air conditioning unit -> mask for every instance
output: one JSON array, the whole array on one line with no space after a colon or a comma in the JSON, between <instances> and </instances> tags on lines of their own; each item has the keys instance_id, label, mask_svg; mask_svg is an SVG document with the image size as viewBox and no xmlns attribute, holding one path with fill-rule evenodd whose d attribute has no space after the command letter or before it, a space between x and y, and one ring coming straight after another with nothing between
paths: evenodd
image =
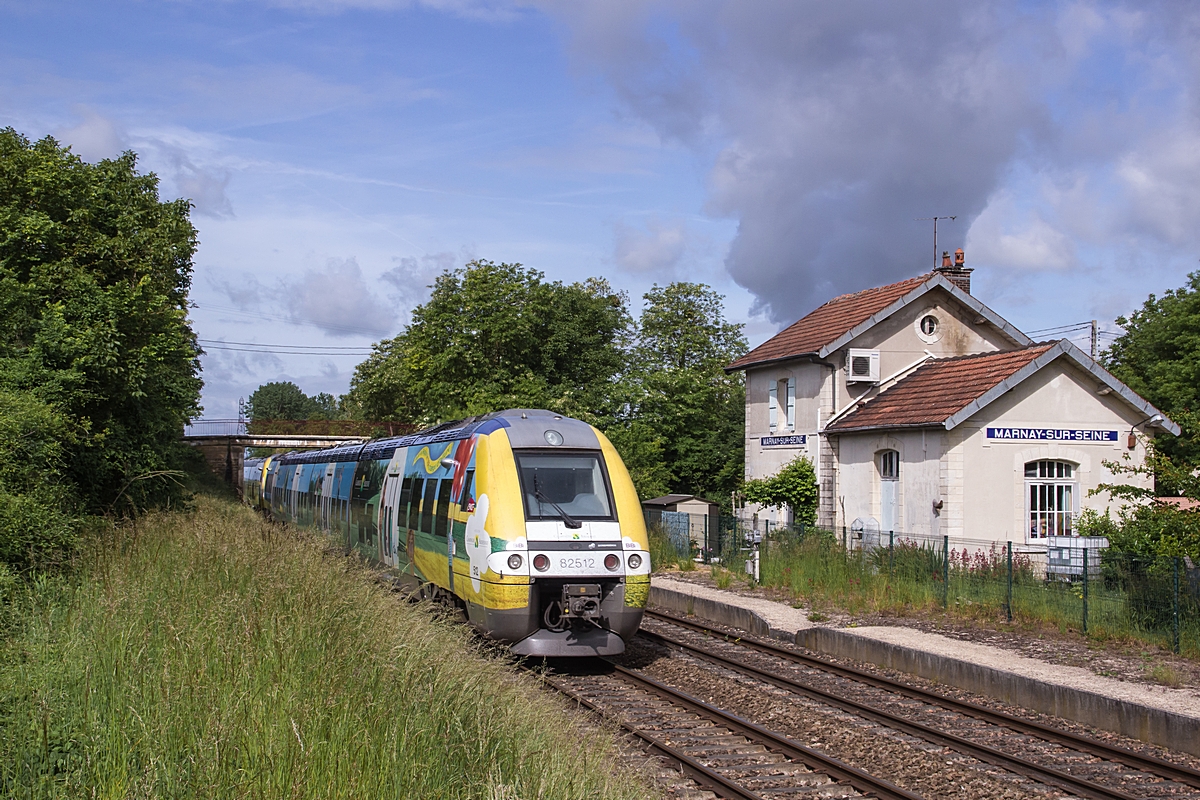
<instances>
[{"instance_id":1,"label":"air conditioning unit","mask_svg":"<svg viewBox=\"0 0 1200 800\"><path fill-rule=\"evenodd\" d=\"M880 379L880 355L879 350L849 349L847 360L848 382L859 382L878 383Z\"/></svg>"}]
</instances>

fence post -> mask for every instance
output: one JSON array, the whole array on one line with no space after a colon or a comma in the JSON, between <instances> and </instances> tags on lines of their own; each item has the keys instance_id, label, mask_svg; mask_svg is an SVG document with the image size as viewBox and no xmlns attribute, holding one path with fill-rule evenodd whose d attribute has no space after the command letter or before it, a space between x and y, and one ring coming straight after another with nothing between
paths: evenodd
<instances>
[{"instance_id":1,"label":"fence post","mask_svg":"<svg viewBox=\"0 0 1200 800\"><path fill-rule=\"evenodd\" d=\"M1007 541L1007 580L1006 603L1006 614L1008 623L1012 621L1012 600L1013 578L1012 555L1012 541Z\"/></svg>"},{"instance_id":2,"label":"fence post","mask_svg":"<svg viewBox=\"0 0 1200 800\"><path fill-rule=\"evenodd\" d=\"M843 525L843 549L848 553L847 533L847 529L845 525Z\"/></svg>"},{"instance_id":3,"label":"fence post","mask_svg":"<svg viewBox=\"0 0 1200 800\"><path fill-rule=\"evenodd\" d=\"M709 523L710 515L706 513L703 518L704 550L702 559L704 563L711 563L712 556L712 552L710 540L710 527Z\"/></svg>"},{"instance_id":4,"label":"fence post","mask_svg":"<svg viewBox=\"0 0 1200 800\"><path fill-rule=\"evenodd\" d=\"M1179 587L1180 557L1176 556L1173 561L1173 652L1177 654L1180 652L1180 631L1179 608Z\"/></svg>"},{"instance_id":5,"label":"fence post","mask_svg":"<svg viewBox=\"0 0 1200 800\"><path fill-rule=\"evenodd\" d=\"M943 559L943 591L942 604L944 609L948 607L948 591L949 569L949 536L945 534L944 538Z\"/></svg>"},{"instance_id":6,"label":"fence post","mask_svg":"<svg viewBox=\"0 0 1200 800\"><path fill-rule=\"evenodd\" d=\"M889 577L893 577L894 567L894 530L889 533Z\"/></svg>"},{"instance_id":7,"label":"fence post","mask_svg":"<svg viewBox=\"0 0 1200 800\"><path fill-rule=\"evenodd\" d=\"M1082 560L1083 568L1083 607L1082 630L1085 637L1088 632L1088 611L1089 589L1089 578L1088 573L1089 569L1088 560L1088 549L1085 544L1083 548Z\"/></svg>"}]
</instances>

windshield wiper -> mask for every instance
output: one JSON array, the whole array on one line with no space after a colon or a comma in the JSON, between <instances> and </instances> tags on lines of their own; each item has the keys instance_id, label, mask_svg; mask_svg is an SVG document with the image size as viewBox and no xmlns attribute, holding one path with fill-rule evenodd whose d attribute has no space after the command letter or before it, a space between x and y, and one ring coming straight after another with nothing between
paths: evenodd
<instances>
[{"instance_id":1,"label":"windshield wiper","mask_svg":"<svg viewBox=\"0 0 1200 800\"><path fill-rule=\"evenodd\" d=\"M551 505L560 516L568 529L578 529L582 527L582 523L569 515L556 503L545 496L540 489L537 478L535 473L533 481L535 499L542 503Z\"/></svg>"}]
</instances>

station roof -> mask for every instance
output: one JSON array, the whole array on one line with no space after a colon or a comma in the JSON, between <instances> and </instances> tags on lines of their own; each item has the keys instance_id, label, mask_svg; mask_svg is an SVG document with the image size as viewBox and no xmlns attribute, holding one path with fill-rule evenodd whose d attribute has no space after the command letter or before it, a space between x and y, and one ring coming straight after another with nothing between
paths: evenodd
<instances>
[{"instance_id":1,"label":"station roof","mask_svg":"<svg viewBox=\"0 0 1200 800\"><path fill-rule=\"evenodd\" d=\"M835 297L726 367L726 371L735 371L755 366L804 357L825 358L880 322L935 289L944 290L986 322L996 328L1016 346L1026 346L1032 341L993 311L938 272L931 272L898 282Z\"/></svg>"},{"instance_id":2,"label":"station roof","mask_svg":"<svg viewBox=\"0 0 1200 800\"><path fill-rule=\"evenodd\" d=\"M1066 340L1031 345L1015 350L930 360L892 386L825 427L825 432L840 433L884 429L931 427L954 428L1056 359L1065 358L1089 373L1121 399L1148 417L1161 413L1096 363L1093 359ZM1178 436L1180 427L1163 415L1162 429Z\"/></svg>"}]
</instances>

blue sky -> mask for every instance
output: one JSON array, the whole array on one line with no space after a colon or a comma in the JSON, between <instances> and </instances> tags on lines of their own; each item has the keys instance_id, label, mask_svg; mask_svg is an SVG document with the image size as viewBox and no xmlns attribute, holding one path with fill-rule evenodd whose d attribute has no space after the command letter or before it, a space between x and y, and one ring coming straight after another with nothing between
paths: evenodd
<instances>
[{"instance_id":1,"label":"blue sky","mask_svg":"<svg viewBox=\"0 0 1200 800\"><path fill-rule=\"evenodd\" d=\"M269 344L269 354L210 343L204 362L206 416L228 417L259 383L290 378L308 392L345 392L354 366L371 343L400 331L436 273L474 258L525 263L565 282L603 274L638 303L649 285L679 279L705 281L727 296L727 310L756 344L833 295L917 274L933 261L927 215L958 214L939 229L943 249L965 246L978 297L1026 331L1098 318L1106 328L1152 293L1180 286L1200 258L1200 119L1196 104L1200 17L1187 3L1024 3L594 2L414 2L0 3L0 122L33 137L53 135L90 161L131 148L161 177L163 197L191 197L201 244L196 257L193 322L202 340Z\"/></svg>"}]
</instances>

